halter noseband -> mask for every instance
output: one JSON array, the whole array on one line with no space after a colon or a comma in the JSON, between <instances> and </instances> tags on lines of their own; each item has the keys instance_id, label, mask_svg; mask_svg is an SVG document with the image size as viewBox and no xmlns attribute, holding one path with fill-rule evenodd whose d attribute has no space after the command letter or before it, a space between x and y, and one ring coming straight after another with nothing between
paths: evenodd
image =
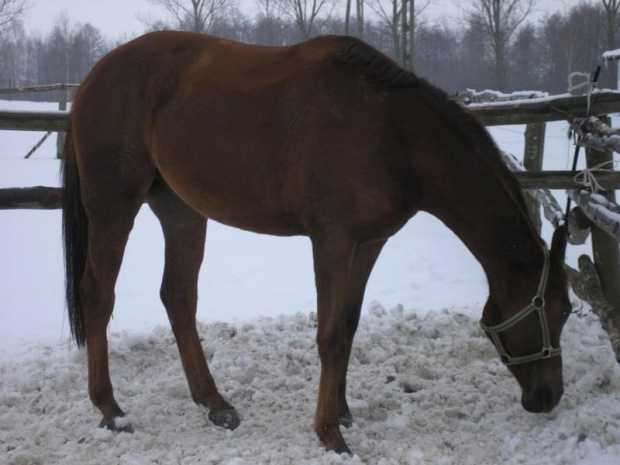
<instances>
[{"instance_id":1,"label":"halter noseband","mask_svg":"<svg viewBox=\"0 0 620 465\"><path fill-rule=\"evenodd\" d=\"M480 320L480 326L492 340L500 356L502 362L506 365L514 365L526 363L542 359L546 359L561 354L561 347L554 348L551 344L550 336L545 311L545 303L544 296L547 284L549 269L549 253L545 246L544 251L544 259L543 270L537 292L531 303L504 322L494 326L487 326ZM512 357L508 354L503 345L499 337L499 333L503 332L513 327L526 318L533 312L537 312L542 334L543 342L543 346L540 351L529 355Z\"/></svg>"}]
</instances>

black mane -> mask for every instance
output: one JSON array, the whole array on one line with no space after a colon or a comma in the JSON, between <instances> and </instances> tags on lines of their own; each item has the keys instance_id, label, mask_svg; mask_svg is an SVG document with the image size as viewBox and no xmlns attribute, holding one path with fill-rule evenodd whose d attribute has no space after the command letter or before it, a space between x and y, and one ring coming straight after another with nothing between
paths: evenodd
<instances>
[{"instance_id":1,"label":"black mane","mask_svg":"<svg viewBox=\"0 0 620 465\"><path fill-rule=\"evenodd\" d=\"M343 48L339 58L341 62L357 69L377 87L389 89L392 88L414 86L420 82L420 78L400 66L394 61L382 53L358 39L350 37L346 37L343 42Z\"/></svg>"}]
</instances>

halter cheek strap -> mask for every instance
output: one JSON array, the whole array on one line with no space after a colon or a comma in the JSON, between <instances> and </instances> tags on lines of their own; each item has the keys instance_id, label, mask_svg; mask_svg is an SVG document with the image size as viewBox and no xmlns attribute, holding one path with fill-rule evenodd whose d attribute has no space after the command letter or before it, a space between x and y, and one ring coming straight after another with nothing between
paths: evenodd
<instances>
[{"instance_id":1,"label":"halter cheek strap","mask_svg":"<svg viewBox=\"0 0 620 465\"><path fill-rule=\"evenodd\" d=\"M549 253L546 247L544 249L544 260L543 269L537 292L531 303L504 322L494 326L487 326L480 320L480 326L492 340L499 354L502 361L505 365L514 365L526 363L542 359L546 359L561 354L561 347L554 348L551 344L549 329L546 317L544 296L547 285L550 264ZM543 342L542 349L538 352L528 355L514 357L509 355L505 349L500 339L499 334L513 327L525 319L533 312L537 313L542 335Z\"/></svg>"}]
</instances>

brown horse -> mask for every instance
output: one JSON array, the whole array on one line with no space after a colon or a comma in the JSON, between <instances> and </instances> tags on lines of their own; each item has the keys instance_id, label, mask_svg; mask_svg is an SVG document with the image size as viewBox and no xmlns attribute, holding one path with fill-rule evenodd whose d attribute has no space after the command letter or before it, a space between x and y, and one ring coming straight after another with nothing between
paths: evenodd
<instances>
[{"instance_id":1,"label":"brown horse","mask_svg":"<svg viewBox=\"0 0 620 465\"><path fill-rule=\"evenodd\" d=\"M496 145L478 121L440 91L357 39L331 36L317 38L295 46L281 48L252 46L191 33L161 32L145 35L116 49L101 60L79 88L68 125L64 169L64 223L67 275L67 296L72 332L79 346L87 346L90 398L103 415L102 425L115 430L132 430L115 400L109 375L106 330L114 305L114 289L128 236L141 204L146 200L162 225L166 246L161 298L169 316L194 402L207 407L213 423L233 430L241 422L237 413L218 391L205 360L196 327L197 279L203 256L207 218L250 231L282 236L305 235L312 241L318 305L318 347L321 369L315 429L327 450L349 451L339 428L352 422L345 395L347 367L367 279L383 246L418 210L434 214L456 233L482 265L489 279L490 295L483 314L484 327L523 390L522 405L531 412L551 411L563 393L559 335L570 308L563 269L564 231L556 232L550 254L530 221L519 186L500 159Z\"/></svg>"}]
</instances>

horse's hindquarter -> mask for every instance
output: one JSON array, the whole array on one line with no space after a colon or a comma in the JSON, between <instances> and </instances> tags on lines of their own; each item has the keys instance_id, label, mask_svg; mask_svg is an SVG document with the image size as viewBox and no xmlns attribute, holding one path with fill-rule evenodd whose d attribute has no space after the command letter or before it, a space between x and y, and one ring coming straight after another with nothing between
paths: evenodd
<instances>
[{"instance_id":1,"label":"horse's hindquarter","mask_svg":"<svg viewBox=\"0 0 620 465\"><path fill-rule=\"evenodd\" d=\"M205 50L183 75L175 94L156 116L151 139L153 155L163 178L187 203L204 215L230 225L253 231L281 235L309 234L313 228L334 222L345 223L351 228L376 228L369 236L388 235L402 225L403 203L402 185L395 181L396 158L390 155L391 136L380 100L361 95L364 85L335 73L329 62L329 44L318 44L318 48L271 49L224 43L225 49Z\"/></svg>"}]
</instances>

